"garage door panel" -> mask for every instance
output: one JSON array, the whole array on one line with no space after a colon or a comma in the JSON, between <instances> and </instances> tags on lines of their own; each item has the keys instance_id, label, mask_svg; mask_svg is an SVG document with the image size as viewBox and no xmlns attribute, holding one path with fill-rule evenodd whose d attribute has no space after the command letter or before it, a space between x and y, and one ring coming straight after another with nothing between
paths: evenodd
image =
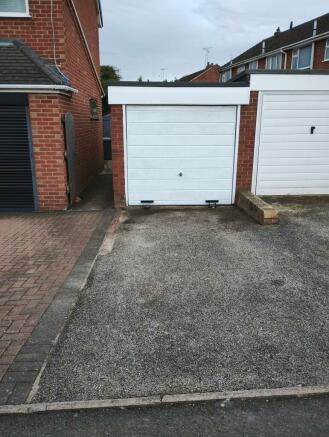
<instances>
[{"instance_id":1,"label":"garage door panel","mask_svg":"<svg viewBox=\"0 0 329 437\"><path fill-rule=\"evenodd\" d=\"M289 189L298 188L323 188L325 185L328 189L329 187L329 179L316 180L312 179L300 179L298 180L294 180L269 181L263 181L262 187L265 189L270 188L274 186L276 188L285 188L289 190Z\"/></svg>"},{"instance_id":2,"label":"garage door panel","mask_svg":"<svg viewBox=\"0 0 329 437\"><path fill-rule=\"evenodd\" d=\"M308 144L313 144L317 142L325 142L328 138L328 134L320 134L314 133L310 139L310 133L306 134L298 134L292 135L288 134L284 135L280 135L279 133L275 135L271 134L267 135L263 133L263 139L262 141L264 144L269 143L280 143L285 142L283 143L296 142L304 142Z\"/></svg>"},{"instance_id":3,"label":"garage door panel","mask_svg":"<svg viewBox=\"0 0 329 437\"><path fill-rule=\"evenodd\" d=\"M164 135L170 132L171 134L194 135L206 134L209 135L218 135L227 134L232 135L235 131L235 123L224 122L220 123L184 123L180 122L172 123L140 123L130 122L128 128L128 135L138 134L149 135Z\"/></svg>"},{"instance_id":4,"label":"garage door panel","mask_svg":"<svg viewBox=\"0 0 329 437\"><path fill-rule=\"evenodd\" d=\"M296 153L298 153L298 159L305 158L326 158L326 154L329 159L329 155L328 144L327 148L323 147L323 142L322 147L318 149L318 148L314 149L310 149L308 143L308 148L298 149L285 149L281 148L272 150L274 149L267 148L263 150L261 163L263 159L272 158L292 158L296 159ZM289 146L287 143L287 147ZM318 145L315 146L318 147Z\"/></svg>"},{"instance_id":5,"label":"garage door panel","mask_svg":"<svg viewBox=\"0 0 329 437\"><path fill-rule=\"evenodd\" d=\"M285 126L281 125L280 128L280 135L285 135L289 136L298 135L305 135L309 139L310 130L310 126L314 125L314 120L308 120L308 122L298 125L299 126L289 125ZM323 125L316 124L316 129L313 135L316 136L321 135L325 135L324 139L328 138L329 131L329 127L328 118L327 124ZM277 135L277 126L263 126L262 133L265 135Z\"/></svg>"},{"instance_id":6,"label":"garage door panel","mask_svg":"<svg viewBox=\"0 0 329 437\"><path fill-rule=\"evenodd\" d=\"M200 158L204 157L208 157L212 158L217 157L228 157L232 158L234 152L232 147L225 146L221 147L211 146L205 146L201 147L197 146L185 146L151 147L135 146L130 148L130 157L151 158L155 157L158 158L192 157L196 157Z\"/></svg>"},{"instance_id":7,"label":"garage door panel","mask_svg":"<svg viewBox=\"0 0 329 437\"><path fill-rule=\"evenodd\" d=\"M173 123L177 122L182 123L215 123L230 122L234 121L235 115L235 107L221 107L220 111L217 107L201 107L202 111L199 107L180 107L183 109L171 109L174 107L166 107L165 109L155 106L150 107L150 109L136 109L130 106L127 115L128 126L130 122L140 122L145 123L146 117L148 123Z\"/></svg>"},{"instance_id":8,"label":"garage door panel","mask_svg":"<svg viewBox=\"0 0 329 437\"><path fill-rule=\"evenodd\" d=\"M145 187L145 185L152 186L152 190L161 191L164 187L168 190L230 190L232 185L231 179L195 179L186 177L185 179L182 179L177 176L176 179L173 178L165 180L146 180L148 179L140 180L130 180L129 183L130 189L133 191L142 191Z\"/></svg>"},{"instance_id":9,"label":"garage door panel","mask_svg":"<svg viewBox=\"0 0 329 437\"><path fill-rule=\"evenodd\" d=\"M284 102L284 110L294 110L298 111L307 109L312 111L314 110L318 111L320 109L329 111L329 102L326 100L321 101L315 99L311 101L306 101L302 102L303 106L301 109L301 101L289 101L281 102L283 101L271 102L265 102L263 106L264 110L282 111L282 105Z\"/></svg>"},{"instance_id":10,"label":"garage door panel","mask_svg":"<svg viewBox=\"0 0 329 437\"><path fill-rule=\"evenodd\" d=\"M304 187L296 188L290 188L286 187L288 188L268 188L270 189L263 188L259 194L263 196L270 196L299 195L325 195L329 194L328 187L316 188L308 188Z\"/></svg>"},{"instance_id":11,"label":"garage door panel","mask_svg":"<svg viewBox=\"0 0 329 437\"><path fill-rule=\"evenodd\" d=\"M264 94L263 99L262 115L256 184L256 193L261 195L308 194L329 194L329 94L320 95L312 93L298 94L282 94L270 95ZM315 132L311 134L311 126L315 126Z\"/></svg>"},{"instance_id":12,"label":"garage door panel","mask_svg":"<svg viewBox=\"0 0 329 437\"><path fill-rule=\"evenodd\" d=\"M267 172L268 173L259 174L258 177L259 181L265 182L288 181L320 181L328 177L328 171L324 171L321 173L302 172L292 173L283 173L279 175L277 173L273 173Z\"/></svg>"},{"instance_id":13,"label":"garage door panel","mask_svg":"<svg viewBox=\"0 0 329 437\"><path fill-rule=\"evenodd\" d=\"M197 204L204 205L206 200L216 200L224 204L232 204L233 173L235 140L236 107L190 107L178 106L154 107L127 106L127 157L128 189L129 205L140 204L142 200L152 200L155 205L190 205Z\"/></svg>"},{"instance_id":14,"label":"garage door panel","mask_svg":"<svg viewBox=\"0 0 329 437\"><path fill-rule=\"evenodd\" d=\"M129 169L129 185L131 180L154 180L152 181L161 180L166 180L177 177L177 170L169 169L154 169ZM227 179L231 179L232 173L231 167L225 168L200 168L195 171L195 169L188 169L184 168L179 171L184 172L185 177L191 180L206 179L216 179L220 178Z\"/></svg>"},{"instance_id":15,"label":"garage door panel","mask_svg":"<svg viewBox=\"0 0 329 437\"><path fill-rule=\"evenodd\" d=\"M308 93L310 94L302 93L280 93L266 94L263 99L264 103L273 102L279 102L283 103L295 101L303 103L311 101L311 102L318 101L328 101L328 93L320 92L322 93Z\"/></svg>"},{"instance_id":16,"label":"garage door panel","mask_svg":"<svg viewBox=\"0 0 329 437\"><path fill-rule=\"evenodd\" d=\"M300 126L307 127L311 127L316 119L317 125L317 129L319 126L324 127L328 126L329 122L329 117L318 117L315 119L314 117L299 117L294 119L290 118L286 118L264 119L262 121L262 129L269 127L274 127L276 130L278 125L282 127L292 128Z\"/></svg>"},{"instance_id":17,"label":"garage door panel","mask_svg":"<svg viewBox=\"0 0 329 437\"><path fill-rule=\"evenodd\" d=\"M304 165L302 166L309 165L318 165L316 166L325 165L329 165L329 156L327 157L315 158L303 158L299 157L287 158L275 158L275 166L272 158L263 158L259 159L259 165L263 166L274 166L278 168L278 171L282 171L280 170L287 165Z\"/></svg>"},{"instance_id":18,"label":"garage door panel","mask_svg":"<svg viewBox=\"0 0 329 437\"><path fill-rule=\"evenodd\" d=\"M277 166L269 165L263 165L259 167L258 176L268 174L273 175L275 174L279 178L288 173L294 174L303 173L323 173L329 172L329 164L325 165L310 165L307 164L303 165L286 165L281 167L280 172L277 171Z\"/></svg>"},{"instance_id":19,"label":"garage door panel","mask_svg":"<svg viewBox=\"0 0 329 437\"><path fill-rule=\"evenodd\" d=\"M158 146L176 146L189 144L187 145L191 146L218 146L231 146L234 144L234 140L233 135L179 135L171 134L169 135L128 135L127 139L130 146L151 146L149 147Z\"/></svg>"},{"instance_id":20,"label":"garage door panel","mask_svg":"<svg viewBox=\"0 0 329 437\"><path fill-rule=\"evenodd\" d=\"M162 205L160 204L169 205L206 205L206 200L218 200L220 203L225 204L231 203L231 190L179 190L181 191L173 190L161 190L163 191L146 189L139 191L137 190L132 192L132 197L130 200L130 205L140 205L140 199L149 200L153 200L155 204Z\"/></svg>"},{"instance_id":21,"label":"garage door panel","mask_svg":"<svg viewBox=\"0 0 329 437\"><path fill-rule=\"evenodd\" d=\"M302 108L298 110L280 109L282 110L268 110L266 115L270 119L274 119L291 118L293 119L301 117L304 118L310 117L317 118L328 118L329 116L329 109L327 110L310 110Z\"/></svg>"},{"instance_id":22,"label":"garage door panel","mask_svg":"<svg viewBox=\"0 0 329 437\"><path fill-rule=\"evenodd\" d=\"M177 169L178 172L184 169L217 168L232 168L232 159L230 158L163 158L138 158L130 157L128 171L131 169L159 169L163 168L172 169Z\"/></svg>"}]
</instances>

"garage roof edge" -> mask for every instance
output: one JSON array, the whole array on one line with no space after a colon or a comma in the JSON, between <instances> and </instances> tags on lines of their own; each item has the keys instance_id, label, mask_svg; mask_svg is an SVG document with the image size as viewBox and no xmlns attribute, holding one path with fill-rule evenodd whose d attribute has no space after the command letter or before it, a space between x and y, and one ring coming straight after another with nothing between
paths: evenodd
<instances>
[{"instance_id":1,"label":"garage roof edge","mask_svg":"<svg viewBox=\"0 0 329 437\"><path fill-rule=\"evenodd\" d=\"M203 83L169 82L150 82L128 81L111 81L109 84L110 87L114 86L119 87L171 87L180 88L184 87L197 88L202 88L213 87L220 88L241 87L248 87L249 85L244 82L229 82L223 83L215 82Z\"/></svg>"}]
</instances>

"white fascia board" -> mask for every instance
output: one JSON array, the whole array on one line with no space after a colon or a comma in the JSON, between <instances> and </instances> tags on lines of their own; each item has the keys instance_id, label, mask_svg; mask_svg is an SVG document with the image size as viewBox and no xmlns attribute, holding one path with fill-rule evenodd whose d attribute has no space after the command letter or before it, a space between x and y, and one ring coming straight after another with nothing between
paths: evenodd
<instances>
[{"instance_id":1,"label":"white fascia board","mask_svg":"<svg viewBox=\"0 0 329 437\"><path fill-rule=\"evenodd\" d=\"M318 74L304 74L251 74L250 79L250 90L253 91L329 91L329 75L327 74L322 75Z\"/></svg>"},{"instance_id":2,"label":"white fascia board","mask_svg":"<svg viewBox=\"0 0 329 437\"><path fill-rule=\"evenodd\" d=\"M123 86L109 86L108 93L109 104L120 104L125 105L129 104L162 105L240 105L249 104L250 91L248 87L177 87Z\"/></svg>"},{"instance_id":3,"label":"white fascia board","mask_svg":"<svg viewBox=\"0 0 329 437\"><path fill-rule=\"evenodd\" d=\"M69 86L61 85L43 85L17 84L13 85L7 84L0 84L0 92L37 92L41 92L45 93L52 92L57 92L76 93L79 91Z\"/></svg>"}]
</instances>

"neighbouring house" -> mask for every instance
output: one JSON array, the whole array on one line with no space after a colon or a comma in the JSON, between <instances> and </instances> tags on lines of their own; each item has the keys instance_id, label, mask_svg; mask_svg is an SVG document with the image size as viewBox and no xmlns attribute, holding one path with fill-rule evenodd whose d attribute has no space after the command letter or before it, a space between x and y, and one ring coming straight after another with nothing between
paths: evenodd
<instances>
[{"instance_id":1,"label":"neighbouring house","mask_svg":"<svg viewBox=\"0 0 329 437\"><path fill-rule=\"evenodd\" d=\"M123 82L113 83L109 88L109 102L111 106L112 134L112 159L115 207L162 205L204 205L217 203L224 205L234 204L237 190L249 190L258 195L329 195L329 70L318 70L264 70L246 71L235 80L222 83L187 83L181 82L155 83Z\"/></svg>"},{"instance_id":2,"label":"neighbouring house","mask_svg":"<svg viewBox=\"0 0 329 437\"><path fill-rule=\"evenodd\" d=\"M102 89L100 79L99 28L103 26L100 0L6 0L0 2L0 210L64 210L103 168L102 113Z\"/></svg>"},{"instance_id":3,"label":"neighbouring house","mask_svg":"<svg viewBox=\"0 0 329 437\"><path fill-rule=\"evenodd\" d=\"M216 64L208 63L206 67L203 69L196 72L180 78L180 79L177 80L180 82L191 82L195 83L200 82L218 82L220 78L219 68L221 68Z\"/></svg>"},{"instance_id":4,"label":"neighbouring house","mask_svg":"<svg viewBox=\"0 0 329 437\"><path fill-rule=\"evenodd\" d=\"M329 13L294 27L292 21L288 30L282 31L278 27L273 36L263 40L227 63L220 68L221 81L225 82L235 77L246 70L281 70L329 69Z\"/></svg>"},{"instance_id":5,"label":"neighbouring house","mask_svg":"<svg viewBox=\"0 0 329 437\"><path fill-rule=\"evenodd\" d=\"M198 81L203 82L225 82L233 79L247 70L286 70L329 69L329 13L296 26L291 22L288 30L282 31L278 27L273 36L266 38L220 67L216 65L211 64L205 69L195 73L183 77L179 81L190 82L194 82Z\"/></svg>"}]
</instances>

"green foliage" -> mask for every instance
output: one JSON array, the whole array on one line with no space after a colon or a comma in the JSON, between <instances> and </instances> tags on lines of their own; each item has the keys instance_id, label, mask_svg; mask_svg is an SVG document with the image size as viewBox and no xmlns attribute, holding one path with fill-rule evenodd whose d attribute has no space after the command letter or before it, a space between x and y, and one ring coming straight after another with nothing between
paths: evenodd
<instances>
[{"instance_id":1,"label":"green foliage","mask_svg":"<svg viewBox=\"0 0 329 437\"><path fill-rule=\"evenodd\" d=\"M108 87L110 82L113 81L120 81L121 77L119 69L115 67L111 66L101 66L101 80L103 89L106 95L105 96L102 101L103 107L103 113L105 114L109 112L108 99Z\"/></svg>"}]
</instances>

